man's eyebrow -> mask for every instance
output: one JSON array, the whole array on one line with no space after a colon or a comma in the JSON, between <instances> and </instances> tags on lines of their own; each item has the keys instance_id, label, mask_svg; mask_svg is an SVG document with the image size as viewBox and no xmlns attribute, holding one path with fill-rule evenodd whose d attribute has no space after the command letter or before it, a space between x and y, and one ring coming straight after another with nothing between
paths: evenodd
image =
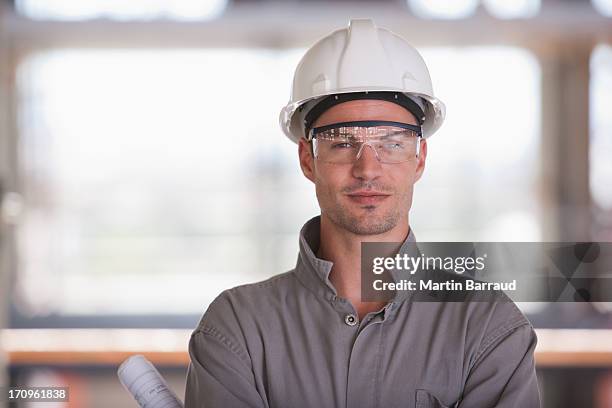
<instances>
[{"instance_id":1,"label":"man's eyebrow","mask_svg":"<svg viewBox=\"0 0 612 408\"><path fill-rule=\"evenodd\" d=\"M332 128L327 130L321 133L326 133L330 136L336 138L342 138L346 140L353 141L362 141L371 137L370 135L356 135L350 132L344 130L356 127L361 129L365 129L368 127L354 126L340 126L342 127ZM411 131L408 129L395 129L397 130L390 131L385 134L374 137L381 140L401 136L406 134Z\"/></svg>"},{"instance_id":2,"label":"man's eyebrow","mask_svg":"<svg viewBox=\"0 0 612 408\"><path fill-rule=\"evenodd\" d=\"M340 130L342 129L351 128L350 126L346 127L342 127L336 128L338 137L339 136L350 140L359 140L364 138L361 136L357 136L353 133L345 131Z\"/></svg>"},{"instance_id":3,"label":"man's eyebrow","mask_svg":"<svg viewBox=\"0 0 612 408\"><path fill-rule=\"evenodd\" d=\"M400 130L394 131L378 137L381 139L386 139L392 137L406 134L408 131L407 129L404 129Z\"/></svg>"}]
</instances>

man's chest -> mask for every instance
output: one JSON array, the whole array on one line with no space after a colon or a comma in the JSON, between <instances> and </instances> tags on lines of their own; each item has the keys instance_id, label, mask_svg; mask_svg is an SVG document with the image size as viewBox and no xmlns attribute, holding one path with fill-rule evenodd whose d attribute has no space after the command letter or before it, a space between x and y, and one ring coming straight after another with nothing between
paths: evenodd
<instances>
[{"instance_id":1,"label":"man's chest","mask_svg":"<svg viewBox=\"0 0 612 408\"><path fill-rule=\"evenodd\" d=\"M444 329L431 324L422 325L375 320L352 325L341 321L323 325L313 322L302 324L292 321L287 324L280 321L266 329L259 344L253 348L252 360L256 376L264 386L264 392L271 407L394 407L407 407L430 408L452 406L459 398L463 386L465 349L462 341L448 336Z\"/></svg>"}]
</instances>

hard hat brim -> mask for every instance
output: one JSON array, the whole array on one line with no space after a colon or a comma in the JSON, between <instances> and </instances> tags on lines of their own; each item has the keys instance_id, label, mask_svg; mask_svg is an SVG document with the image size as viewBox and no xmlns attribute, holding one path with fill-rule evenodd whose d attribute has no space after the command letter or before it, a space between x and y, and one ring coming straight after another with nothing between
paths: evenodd
<instances>
[{"instance_id":1,"label":"hard hat brim","mask_svg":"<svg viewBox=\"0 0 612 408\"><path fill-rule=\"evenodd\" d=\"M303 121L310 108L315 105L318 100L329 96L329 94L320 94L288 104L281 110L279 117L279 124L284 134L295 143L298 143L299 139L305 137ZM380 91L387 92L403 93L407 96L421 98L425 105L425 119L423 125L423 137L427 138L434 134L441 126L445 117L445 104L437 98L426 94L411 92L406 92L396 89L374 88L368 89L361 88L357 89L347 89L333 93L340 94L355 92L376 92Z\"/></svg>"}]
</instances>

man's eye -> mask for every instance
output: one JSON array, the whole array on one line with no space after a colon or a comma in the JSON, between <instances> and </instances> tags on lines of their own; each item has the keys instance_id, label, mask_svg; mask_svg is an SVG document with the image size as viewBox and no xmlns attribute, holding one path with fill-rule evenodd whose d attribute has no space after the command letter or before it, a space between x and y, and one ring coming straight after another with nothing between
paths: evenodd
<instances>
[{"instance_id":1,"label":"man's eye","mask_svg":"<svg viewBox=\"0 0 612 408\"><path fill-rule=\"evenodd\" d=\"M394 150L400 150L404 148L404 147L403 143L399 142L391 142L384 144L384 146L385 149Z\"/></svg>"},{"instance_id":2,"label":"man's eye","mask_svg":"<svg viewBox=\"0 0 612 408\"><path fill-rule=\"evenodd\" d=\"M336 149L351 148L353 147L353 144L348 142L337 142L339 143L334 143L332 146L332 148Z\"/></svg>"}]
</instances>

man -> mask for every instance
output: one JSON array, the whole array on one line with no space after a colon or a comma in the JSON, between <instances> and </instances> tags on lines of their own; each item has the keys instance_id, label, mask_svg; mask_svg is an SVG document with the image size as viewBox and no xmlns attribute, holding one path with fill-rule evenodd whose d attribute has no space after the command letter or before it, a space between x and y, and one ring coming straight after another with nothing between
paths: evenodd
<instances>
[{"instance_id":1,"label":"man","mask_svg":"<svg viewBox=\"0 0 612 408\"><path fill-rule=\"evenodd\" d=\"M361 297L361 242L402 242L400 253L416 240L408 222L414 184L423 174L427 153L426 138L435 132L444 119L444 105L434 97L428 71L418 52L398 36L377 27L369 20L352 20L347 29L335 31L309 49L296 69L291 100L281 113L281 125L285 133L298 144L300 165L305 176L315 184L321 215L305 223L300 235L300 252L295 269L262 282L226 290L212 302L188 343L191 359L186 386L186 407L351 407L462 407L539 407L539 397L533 358L536 338L533 328L514 304L508 300L488 302L419 302L400 290L390 301L366 302Z\"/></svg>"}]
</instances>

